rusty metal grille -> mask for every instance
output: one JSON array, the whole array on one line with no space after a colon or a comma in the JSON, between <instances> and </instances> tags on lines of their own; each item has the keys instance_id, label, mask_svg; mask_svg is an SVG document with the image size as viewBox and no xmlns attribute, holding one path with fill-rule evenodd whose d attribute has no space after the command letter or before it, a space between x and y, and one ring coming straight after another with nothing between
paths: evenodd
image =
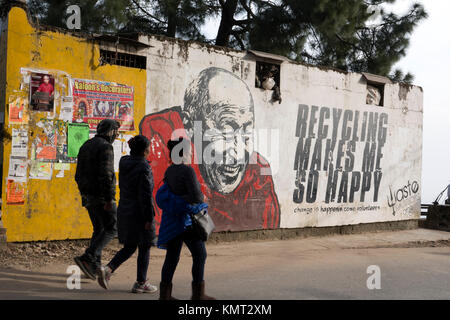
<instances>
[{"instance_id":1,"label":"rusty metal grille","mask_svg":"<svg viewBox=\"0 0 450 320\"><path fill-rule=\"evenodd\" d=\"M101 58L104 63L134 68L146 69L146 57L137 55L130 54L111 51L105 50L100 50L100 54Z\"/></svg>"}]
</instances>

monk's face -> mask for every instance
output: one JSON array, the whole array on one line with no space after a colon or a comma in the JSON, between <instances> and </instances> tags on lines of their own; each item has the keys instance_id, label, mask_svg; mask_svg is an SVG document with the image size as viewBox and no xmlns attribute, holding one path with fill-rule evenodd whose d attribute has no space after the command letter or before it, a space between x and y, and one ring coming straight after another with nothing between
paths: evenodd
<instances>
[{"instance_id":1,"label":"monk's face","mask_svg":"<svg viewBox=\"0 0 450 320\"><path fill-rule=\"evenodd\" d=\"M253 103L248 89L242 81L228 74L220 74L209 81L209 95L207 104L203 109L203 126L204 130L203 155L203 161L199 168L203 177L211 188L225 194L234 191L243 178L250 156L253 151Z\"/></svg>"},{"instance_id":2,"label":"monk's face","mask_svg":"<svg viewBox=\"0 0 450 320\"><path fill-rule=\"evenodd\" d=\"M48 76L44 76L43 79L43 80L45 84L49 84L50 79L49 78Z\"/></svg>"}]
</instances>

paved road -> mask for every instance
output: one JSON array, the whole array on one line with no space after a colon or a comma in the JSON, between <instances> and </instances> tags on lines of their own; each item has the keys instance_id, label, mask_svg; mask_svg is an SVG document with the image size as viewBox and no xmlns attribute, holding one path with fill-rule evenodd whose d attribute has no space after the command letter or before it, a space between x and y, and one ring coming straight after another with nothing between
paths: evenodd
<instances>
[{"instance_id":1,"label":"paved road","mask_svg":"<svg viewBox=\"0 0 450 320\"><path fill-rule=\"evenodd\" d=\"M206 275L207 293L221 299L271 299L286 299L290 300L305 299L450 299L450 247L441 244L450 239L450 233L420 229L407 231L375 233L359 235L351 235L289 240L236 242L208 245L208 255ZM135 256L119 268L111 282L112 289L107 291L99 287L97 283L86 279L81 280L81 290L68 290L66 286L66 264L56 261L49 265L35 270L26 270L20 267L0 269L0 299L158 299L158 294L133 294L129 292L135 277ZM187 250L183 249L181 260L174 279L174 297L188 299L190 295L190 275L191 259ZM153 248L149 275L151 283L158 283L165 251ZM371 265L379 266L381 273L381 289L369 290L367 286L367 268Z\"/></svg>"}]
</instances>

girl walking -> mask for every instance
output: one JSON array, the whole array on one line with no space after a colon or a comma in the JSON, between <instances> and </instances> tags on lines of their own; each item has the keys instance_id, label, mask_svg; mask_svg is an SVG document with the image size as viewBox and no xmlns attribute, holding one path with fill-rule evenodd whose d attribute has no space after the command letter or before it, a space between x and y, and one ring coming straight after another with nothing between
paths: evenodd
<instances>
[{"instance_id":1,"label":"girl walking","mask_svg":"<svg viewBox=\"0 0 450 320\"><path fill-rule=\"evenodd\" d=\"M204 202L204 197L201 191L194 169L189 165L191 158L191 147L190 142L180 137L179 140L170 140L167 145L171 155L172 163L165 173L164 179L165 185L158 192L156 199L159 207L163 210L159 232L158 243L158 247L167 250L166 255L161 274L160 293L160 300L177 300L171 295L172 289L172 279L178 263L183 243L186 244L192 255L193 262L192 269L192 300L208 300L215 299L205 294L204 270L207 254L205 244L196 233L192 230L192 222L190 217L186 210L188 206L194 210L201 210L208 206ZM183 144L175 148L178 144Z\"/></svg>"}]
</instances>

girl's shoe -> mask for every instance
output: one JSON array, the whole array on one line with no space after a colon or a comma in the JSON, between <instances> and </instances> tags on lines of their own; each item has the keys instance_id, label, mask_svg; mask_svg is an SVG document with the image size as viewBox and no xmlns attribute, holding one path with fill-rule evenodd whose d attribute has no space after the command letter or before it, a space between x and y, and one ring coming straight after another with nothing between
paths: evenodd
<instances>
[{"instance_id":1,"label":"girl's shoe","mask_svg":"<svg viewBox=\"0 0 450 320\"><path fill-rule=\"evenodd\" d=\"M133 286L131 291L134 293L153 293L157 291L158 290L156 286L152 285L149 283L148 282L142 283L135 282Z\"/></svg>"}]
</instances>

